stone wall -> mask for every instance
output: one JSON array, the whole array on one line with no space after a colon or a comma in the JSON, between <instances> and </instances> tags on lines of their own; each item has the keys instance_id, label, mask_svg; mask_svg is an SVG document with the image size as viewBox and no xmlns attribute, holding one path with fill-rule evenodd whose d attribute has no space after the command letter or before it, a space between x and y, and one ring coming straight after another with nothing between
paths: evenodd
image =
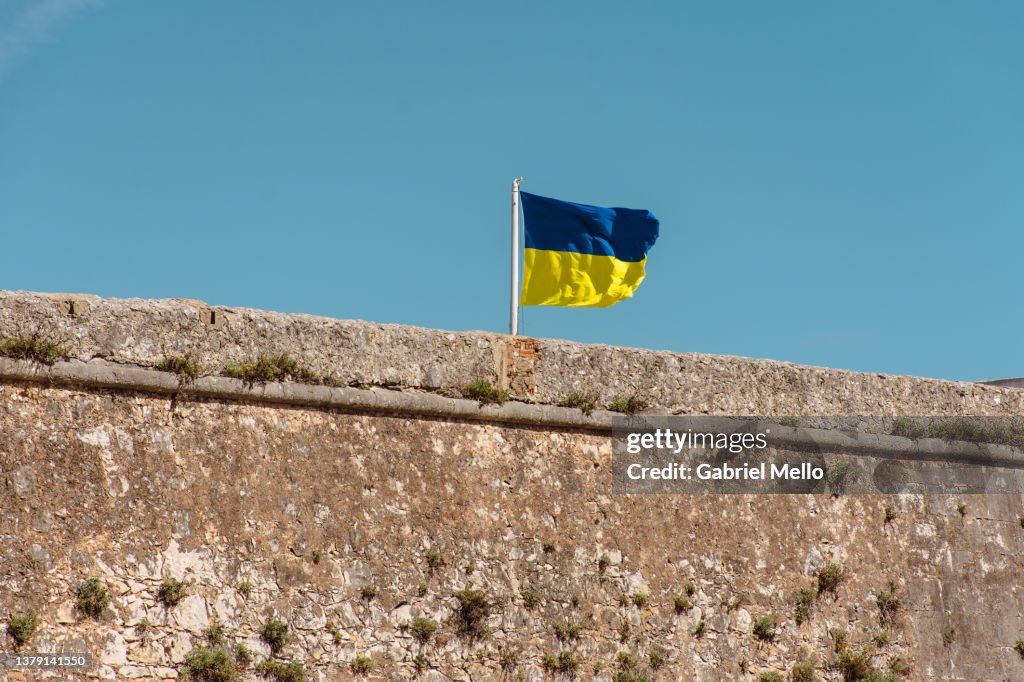
<instances>
[{"instance_id":1,"label":"stone wall","mask_svg":"<svg viewBox=\"0 0 1024 682\"><path fill-rule=\"evenodd\" d=\"M80 300L74 316L64 297L0 294L0 338L37 331L64 339L77 359L62 375L8 361L0 370L0 614L37 611L42 619L25 650L92 652L98 663L83 679L178 679L187 653L205 644L211 625L219 626L226 650L242 644L253 653L246 680L262 660L297 661L314 680L354 679L353 661L372 661L367 680L563 679L543 663L574 667L579 678L610 681L634 659L633 675L665 680L756 680L761 673L811 662L817 679L838 680L835 629L845 630L847 651L865 651L878 669L907 667L898 680L1024 679L1024 663L1013 647L1024 634L1019 578L1024 540L1022 496L624 496L610 494L610 438L600 430L601 413L574 421L543 405L483 409L467 418L466 401L446 399L453 416L391 404L387 410L287 400L218 389L195 395L137 374L73 385L80 368L153 367L166 355L191 353L209 368L268 352L286 352L342 388L320 387L340 397L381 393L454 393L475 377L506 381L519 400L551 404L572 389L611 395L640 389L661 409L672 411L813 414L1021 414L1020 392L975 385L850 373L761 361L628 350L477 334L460 334L247 311L211 311L198 303ZM792 608L800 588L816 588L818 571L831 561L845 570L837 590L814 597L808 620L798 625ZM76 588L90 577L100 578L110 603L96 619L76 609ZM490 606L474 634L463 631L457 592L477 589ZM275 656L258 632L273 617L288 624L288 642ZM160 603L160 586L171 578L184 582L184 597L174 606ZM877 599L891 590L901 602L890 621L881 621ZM437 632L421 643L411 626L417 617L437 623ZM753 631L760 616L775 622L775 637L761 641ZM11 672L8 680L45 678L44 674Z\"/></svg>"}]
</instances>

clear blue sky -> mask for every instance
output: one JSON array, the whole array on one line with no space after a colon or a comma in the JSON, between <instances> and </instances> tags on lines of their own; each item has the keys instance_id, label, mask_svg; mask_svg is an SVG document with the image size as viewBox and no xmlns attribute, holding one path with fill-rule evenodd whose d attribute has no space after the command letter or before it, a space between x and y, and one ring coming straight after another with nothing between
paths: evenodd
<instances>
[{"instance_id":1,"label":"clear blue sky","mask_svg":"<svg viewBox=\"0 0 1024 682\"><path fill-rule=\"evenodd\" d=\"M527 191L579 202L651 209L663 223L638 296L612 309L524 309L525 334L623 345L763 357L866 371L971 379L1024 375L1021 260L1024 252L1024 8L1020 0L841 3L803 2L340 2L0 0L0 288L84 292L120 297L189 297L220 304L455 329L505 330L507 322L508 191L512 177L525 174Z\"/></svg>"}]
</instances>

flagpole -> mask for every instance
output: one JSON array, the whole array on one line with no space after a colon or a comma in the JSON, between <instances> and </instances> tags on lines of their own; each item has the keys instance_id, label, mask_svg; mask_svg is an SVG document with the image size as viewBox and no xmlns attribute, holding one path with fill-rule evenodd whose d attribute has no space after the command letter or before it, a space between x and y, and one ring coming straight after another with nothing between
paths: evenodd
<instances>
[{"instance_id":1,"label":"flagpole","mask_svg":"<svg viewBox=\"0 0 1024 682\"><path fill-rule=\"evenodd\" d=\"M511 198L511 256L510 321L509 327L511 336L518 336L519 287L519 188L523 178L519 177L513 180Z\"/></svg>"}]
</instances>

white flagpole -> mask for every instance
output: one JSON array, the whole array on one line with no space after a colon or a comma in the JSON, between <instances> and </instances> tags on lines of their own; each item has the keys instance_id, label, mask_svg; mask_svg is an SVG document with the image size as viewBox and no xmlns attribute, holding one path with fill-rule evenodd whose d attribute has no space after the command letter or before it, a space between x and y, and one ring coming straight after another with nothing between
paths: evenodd
<instances>
[{"instance_id":1,"label":"white flagpole","mask_svg":"<svg viewBox=\"0 0 1024 682\"><path fill-rule=\"evenodd\" d=\"M513 180L512 186L511 227L511 266L510 333L513 337L518 335L519 289L519 262L518 258L519 252L519 188L523 178L519 177Z\"/></svg>"}]
</instances>

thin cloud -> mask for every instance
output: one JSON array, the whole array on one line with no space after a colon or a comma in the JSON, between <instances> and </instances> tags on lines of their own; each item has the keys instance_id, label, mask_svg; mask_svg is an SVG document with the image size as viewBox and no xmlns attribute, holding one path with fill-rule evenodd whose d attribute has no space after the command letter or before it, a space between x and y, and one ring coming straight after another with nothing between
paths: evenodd
<instances>
[{"instance_id":1,"label":"thin cloud","mask_svg":"<svg viewBox=\"0 0 1024 682\"><path fill-rule=\"evenodd\" d=\"M19 60L23 59L51 39L57 29L78 13L102 5L104 0L37 0L29 3L14 15L8 27L0 26L0 81L5 77Z\"/></svg>"}]
</instances>

